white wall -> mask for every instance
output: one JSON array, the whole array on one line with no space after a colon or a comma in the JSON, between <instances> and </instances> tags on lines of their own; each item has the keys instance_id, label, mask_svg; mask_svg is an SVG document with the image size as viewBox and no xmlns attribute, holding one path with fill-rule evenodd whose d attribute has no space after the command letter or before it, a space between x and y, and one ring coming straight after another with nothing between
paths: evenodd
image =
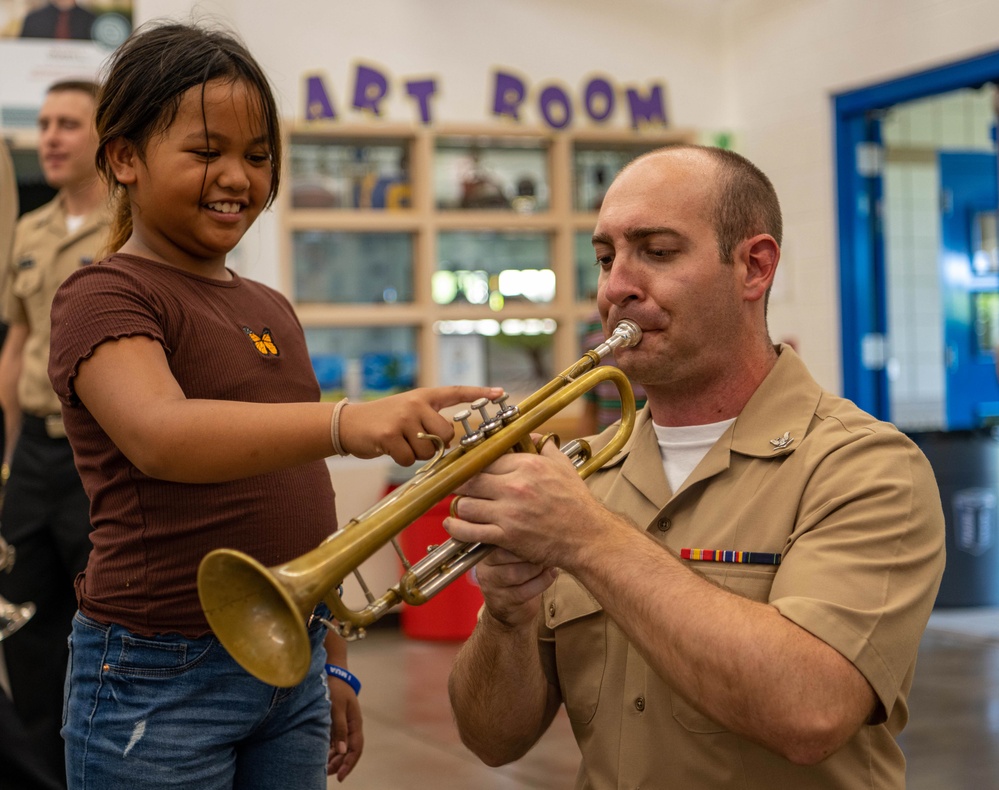
<instances>
[{"instance_id":1,"label":"white wall","mask_svg":"<svg viewBox=\"0 0 999 790\"><path fill-rule=\"evenodd\" d=\"M837 392L841 386L832 95L999 48L999 5L991 0L617 0L365 0L288 0L280 4L250 0L135 0L138 21L162 15L191 19L215 18L235 26L272 77L287 117L300 116L302 77L318 71L326 74L342 117L347 121L353 70L357 62L368 63L397 78L435 75L442 89L435 102L435 117L442 122L488 122L489 78L495 68L508 68L533 83L556 81L576 94L588 76L602 72L624 86L666 82L670 115L675 126L735 131L736 147L770 174L782 199L786 220L784 257L770 312L773 337L794 336L820 383ZM277 240L273 217L263 219L248 237L234 263L247 274L277 285ZM400 103L396 120L413 120L412 112Z\"/></svg>"},{"instance_id":2,"label":"white wall","mask_svg":"<svg viewBox=\"0 0 999 790\"><path fill-rule=\"evenodd\" d=\"M837 392L841 382L832 95L960 60L999 48L999 4L978 0L730 0L725 9L726 83L733 97L732 115L725 120L737 129L740 149L770 175L783 202L786 224L783 266L785 281L772 308L772 335L795 334L800 340L803 354L821 383Z\"/></svg>"}]
</instances>

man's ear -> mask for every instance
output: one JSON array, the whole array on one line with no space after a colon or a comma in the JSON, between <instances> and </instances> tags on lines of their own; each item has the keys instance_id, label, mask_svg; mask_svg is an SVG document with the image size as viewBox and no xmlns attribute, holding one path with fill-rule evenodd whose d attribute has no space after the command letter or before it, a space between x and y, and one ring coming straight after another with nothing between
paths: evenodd
<instances>
[{"instance_id":1,"label":"man's ear","mask_svg":"<svg viewBox=\"0 0 999 790\"><path fill-rule=\"evenodd\" d=\"M136 182L136 165L138 161L138 157L135 145L123 137L111 139L105 146L108 163L118 183L126 186Z\"/></svg>"},{"instance_id":2,"label":"man's ear","mask_svg":"<svg viewBox=\"0 0 999 790\"><path fill-rule=\"evenodd\" d=\"M754 301L764 298L773 283L780 256L780 249L774 238L767 234L760 234L743 241L740 245L740 257L745 266L744 292L747 300Z\"/></svg>"}]
</instances>

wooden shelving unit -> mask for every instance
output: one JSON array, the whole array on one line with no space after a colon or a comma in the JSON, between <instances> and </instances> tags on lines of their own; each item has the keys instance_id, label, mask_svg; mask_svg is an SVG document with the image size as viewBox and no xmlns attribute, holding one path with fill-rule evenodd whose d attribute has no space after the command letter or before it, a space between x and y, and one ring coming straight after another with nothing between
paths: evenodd
<instances>
[{"instance_id":1,"label":"wooden shelving unit","mask_svg":"<svg viewBox=\"0 0 999 790\"><path fill-rule=\"evenodd\" d=\"M436 322L450 320L553 319L556 325L549 354L552 375L580 357L578 328L596 309L593 300L580 292L576 234L588 234L596 224L597 211L579 207L580 179L587 159L609 161L608 184L616 167L636 153L670 143L695 139L691 131L664 130L633 132L622 130L554 131L501 126L410 127L387 124L369 125L311 124L288 127L284 152L291 171L284 182L279 208L281 235L281 271L283 290L291 296L305 329L408 327L415 331L416 386L430 386L454 382L440 381L441 335L434 331ZM468 301L440 304L432 297L431 282L439 266L439 245L443 234L454 232L477 234L543 234L548 246L547 267L554 271L555 291L550 301L506 300L501 309ZM398 233L411 238L411 301L347 303L298 291L295 235L326 232L353 234ZM537 209L523 212L512 208L461 208L441 199L441 183L448 184L444 159L474 158L481 152L514 158L534 156L543 172L537 183ZM346 169L366 146L395 148L407 166L409 205L393 208L350 207L336 189L303 198L302 186L314 176L345 185L349 181L344 174L310 172L306 154L319 158L330 153ZM503 381L480 382L503 386ZM509 182L506 199L512 202Z\"/></svg>"}]
</instances>

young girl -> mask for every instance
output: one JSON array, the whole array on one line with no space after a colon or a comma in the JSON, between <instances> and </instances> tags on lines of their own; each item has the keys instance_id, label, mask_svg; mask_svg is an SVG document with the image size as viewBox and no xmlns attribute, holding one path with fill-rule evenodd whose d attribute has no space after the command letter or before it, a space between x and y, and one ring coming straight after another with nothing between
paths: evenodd
<instances>
[{"instance_id":1,"label":"young girl","mask_svg":"<svg viewBox=\"0 0 999 790\"><path fill-rule=\"evenodd\" d=\"M120 199L110 258L76 272L61 288L54 303L50 373L91 505L93 548L86 571L76 582L80 608L74 623L66 697L65 737L70 788L326 788L326 772L343 780L359 758L363 744L360 714L353 688L323 666L345 667L346 646L319 626L312 628L313 660L308 678L292 690L269 687L244 672L211 635L197 599L196 570L201 557L216 547L237 547L268 565L280 564L318 545L335 527L333 492L324 458L337 452L367 458L386 453L402 465L432 456L433 445L420 431L451 439L453 429L437 410L480 397L497 397L498 389L463 387L417 390L366 404L321 403L300 324L284 297L225 268L226 255L276 195L281 155L276 105L266 78L252 56L230 34L173 24L140 30L111 57L97 112L100 168Z\"/></svg>"}]
</instances>

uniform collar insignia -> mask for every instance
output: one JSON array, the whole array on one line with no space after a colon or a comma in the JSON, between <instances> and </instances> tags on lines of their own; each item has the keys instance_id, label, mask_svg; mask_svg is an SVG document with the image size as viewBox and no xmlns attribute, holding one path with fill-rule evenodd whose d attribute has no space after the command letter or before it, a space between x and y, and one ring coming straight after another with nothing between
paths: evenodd
<instances>
[{"instance_id":1,"label":"uniform collar insignia","mask_svg":"<svg viewBox=\"0 0 999 790\"><path fill-rule=\"evenodd\" d=\"M789 431L787 431L781 437L769 440L774 449L778 450L785 449L793 443L794 438L790 436Z\"/></svg>"}]
</instances>

